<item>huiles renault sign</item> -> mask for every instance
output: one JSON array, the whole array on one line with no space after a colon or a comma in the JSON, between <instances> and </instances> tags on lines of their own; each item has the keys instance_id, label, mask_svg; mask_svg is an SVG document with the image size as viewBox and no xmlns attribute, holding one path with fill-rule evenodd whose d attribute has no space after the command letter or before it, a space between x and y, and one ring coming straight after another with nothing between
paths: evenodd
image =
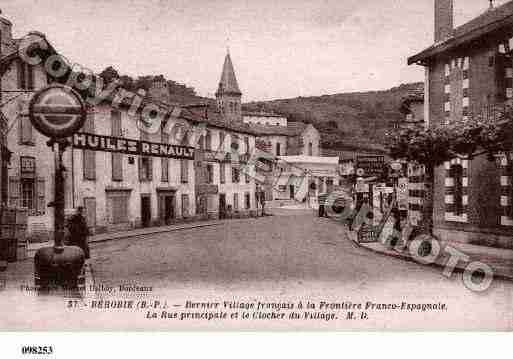
<instances>
[{"instance_id":1,"label":"huiles renault sign","mask_svg":"<svg viewBox=\"0 0 513 359\"><path fill-rule=\"evenodd\" d=\"M160 143L156 143L131 139L86 133L74 133L72 144L74 148L97 151L124 153L124 154L173 158L194 160L194 148L192 147Z\"/></svg>"}]
</instances>

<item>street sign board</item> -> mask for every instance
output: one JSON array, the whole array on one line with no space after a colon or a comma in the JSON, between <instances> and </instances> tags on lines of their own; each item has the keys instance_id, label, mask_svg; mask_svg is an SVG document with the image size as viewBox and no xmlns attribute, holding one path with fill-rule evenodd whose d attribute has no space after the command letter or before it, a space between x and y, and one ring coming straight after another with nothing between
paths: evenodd
<instances>
[{"instance_id":1,"label":"street sign board","mask_svg":"<svg viewBox=\"0 0 513 359\"><path fill-rule=\"evenodd\" d=\"M29 108L29 115L31 123L38 131L47 136L55 139L69 137L78 131L83 125L86 119L86 112L84 103L80 95L69 87L61 85L51 85L37 92L30 101Z\"/></svg>"},{"instance_id":2,"label":"street sign board","mask_svg":"<svg viewBox=\"0 0 513 359\"><path fill-rule=\"evenodd\" d=\"M357 158L357 168L362 169L365 177L381 177L385 168L385 161L384 156L376 155L358 155Z\"/></svg>"}]
</instances>

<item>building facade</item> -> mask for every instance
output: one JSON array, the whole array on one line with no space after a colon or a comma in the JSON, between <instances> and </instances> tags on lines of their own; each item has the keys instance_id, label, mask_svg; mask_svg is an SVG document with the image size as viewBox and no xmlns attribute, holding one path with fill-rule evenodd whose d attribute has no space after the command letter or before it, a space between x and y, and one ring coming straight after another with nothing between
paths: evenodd
<instances>
[{"instance_id":1,"label":"building facade","mask_svg":"<svg viewBox=\"0 0 513 359\"><path fill-rule=\"evenodd\" d=\"M140 124L146 120L140 112L134 113L122 102L120 106L111 98L88 108L87 119L80 133L91 135L82 141L92 147L98 145L98 136L109 136L115 139L142 141L160 146L169 144L191 148L194 157L139 155L92 150L72 145L64 152L63 161L65 168L65 210L69 215L80 205L86 209L87 222L93 232L97 233L211 218L253 215L256 209L254 167L247 160L255 145L255 135L241 120L235 121L232 114L219 116L211 116L182 107L179 116L167 116L160 127L150 131ZM58 81L47 73L42 65L32 66L21 60L18 53L19 39L13 39L10 22L2 21L2 43L8 53L0 62L1 90L10 94L1 113L8 123L7 144L13 154L7 172L8 184L7 199L10 206L25 207L29 210L28 235L31 241L44 241L52 238L54 217L53 207L49 206L54 197L55 154L47 144L48 139L33 128L28 116L28 103L34 92ZM169 115L177 108L172 105L154 97L158 94L166 95L165 86L157 80L150 95L139 100L154 105ZM218 97L224 107L235 96L232 88L221 92ZM177 136L169 132L178 123L187 130ZM46 43L48 51L57 54L51 44ZM234 142L240 147L234 149Z\"/></svg>"},{"instance_id":2,"label":"building facade","mask_svg":"<svg viewBox=\"0 0 513 359\"><path fill-rule=\"evenodd\" d=\"M409 64L419 64L426 68L426 121L431 126L448 124L475 116L486 118L493 116L492 109L498 106L510 105L513 98L513 64L511 54L513 42L513 2L509 1L498 7L491 7L478 17L458 27L453 27L453 0L435 0L435 44L408 60ZM513 249L512 185L511 165L504 154L498 154L495 162L488 161L483 155L470 160L464 153L435 170L434 197L434 233L443 240L463 242Z\"/></svg>"},{"instance_id":3,"label":"building facade","mask_svg":"<svg viewBox=\"0 0 513 359\"><path fill-rule=\"evenodd\" d=\"M264 112L263 111L259 112L251 112L243 111L243 122L249 124L257 125L278 126L286 127L288 121L286 117L276 114Z\"/></svg>"}]
</instances>

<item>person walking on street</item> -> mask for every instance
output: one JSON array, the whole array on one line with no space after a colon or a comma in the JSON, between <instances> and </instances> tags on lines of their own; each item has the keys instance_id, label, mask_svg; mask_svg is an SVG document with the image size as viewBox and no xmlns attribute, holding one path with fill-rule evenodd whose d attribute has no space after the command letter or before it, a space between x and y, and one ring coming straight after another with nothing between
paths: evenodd
<instances>
[{"instance_id":1,"label":"person walking on street","mask_svg":"<svg viewBox=\"0 0 513 359\"><path fill-rule=\"evenodd\" d=\"M69 245L76 246L80 247L83 251L85 255L86 260L90 258L90 253L88 241L87 237L91 234L87 225L87 222L83 214L84 210L83 206L78 206L76 214L71 217L68 222L68 228L70 235Z\"/></svg>"}]
</instances>

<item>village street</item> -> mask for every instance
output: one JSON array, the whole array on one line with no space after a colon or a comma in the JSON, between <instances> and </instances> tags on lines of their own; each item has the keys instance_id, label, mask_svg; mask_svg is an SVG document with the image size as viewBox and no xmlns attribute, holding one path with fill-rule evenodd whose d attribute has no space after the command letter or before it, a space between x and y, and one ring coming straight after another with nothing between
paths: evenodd
<instances>
[{"instance_id":1,"label":"village street","mask_svg":"<svg viewBox=\"0 0 513 359\"><path fill-rule=\"evenodd\" d=\"M162 293L166 299L178 303L193 298L200 300L250 300L278 297L282 300L314 300L363 302L368 301L380 302L446 303L448 310L442 313L413 313L408 315L396 315L392 312L371 312L368 320L349 323L343 320L332 323L320 323L320 328L378 328L382 326L404 328L463 328L512 327L509 309L513 283L497 279L486 293L473 293L463 285L461 272L450 279L443 276L440 268L423 266L380 255L357 247L348 239L345 227L329 219L315 217L312 211L290 210L275 210L275 216L253 219L226 221L212 227L151 235L142 237L96 244L92 248L92 265L96 284L115 287L121 284L151 286L155 293ZM295 323L275 323L278 328L309 327L308 321ZM251 322L242 327L258 328L259 322ZM166 328L172 323L156 322Z\"/></svg>"}]
</instances>

